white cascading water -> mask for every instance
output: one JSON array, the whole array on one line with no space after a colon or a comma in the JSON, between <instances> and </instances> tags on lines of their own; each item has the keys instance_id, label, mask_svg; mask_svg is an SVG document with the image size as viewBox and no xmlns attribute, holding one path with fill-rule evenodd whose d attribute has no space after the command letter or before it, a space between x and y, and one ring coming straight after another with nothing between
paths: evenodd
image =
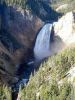
<instances>
[{"instance_id":1,"label":"white cascading water","mask_svg":"<svg viewBox=\"0 0 75 100\"><path fill-rule=\"evenodd\" d=\"M50 37L52 28L52 24L46 24L41 30L38 35L36 41L34 49L34 53L35 59L39 60L43 60L42 59L47 57L50 56Z\"/></svg>"}]
</instances>

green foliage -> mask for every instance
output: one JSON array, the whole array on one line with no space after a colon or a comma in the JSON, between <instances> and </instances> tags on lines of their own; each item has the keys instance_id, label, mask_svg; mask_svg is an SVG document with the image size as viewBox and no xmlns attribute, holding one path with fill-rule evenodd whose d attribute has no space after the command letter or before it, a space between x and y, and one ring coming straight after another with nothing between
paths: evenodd
<instances>
[{"instance_id":1,"label":"green foliage","mask_svg":"<svg viewBox=\"0 0 75 100\"><path fill-rule=\"evenodd\" d=\"M2 0L1 4L2 3L5 1L7 3L5 4L11 5L9 4L14 5L21 6L24 10L26 8L26 4L27 0L6 0Z\"/></svg>"},{"instance_id":2,"label":"green foliage","mask_svg":"<svg viewBox=\"0 0 75 100\"><path fill-rule=\"evenodd\" d=\"M51 7L55 9L62 5L67 4L68 4L68 7L63 8L60 10L59 11L59 12L64 14L71 11L75 10L75 0L53 0L52 4L49 5L53 6Z\"/></svg>"},{"instance_id":3,"label":"green foliage","mask_svg":"<svg viewBox=\"0 0 75 100\"><path fill-rule=\"evenodd\" d=\"M59 85L58 82L63 79L63 76L64 78L67 71L68 71L75 62L75 48L69 49L69 48L64 51L56 55L57 56L50 57L44 61L41 65L39 71L38 69L38 73L37 71L34 76L31 76L28 84L23 90L20 90L19 95L20 95L20 99L23 100L71 100L72 87L70 83L67 80L63 82Z\"/></svg>"},{"instance_id":4,"label":"green foliage","mask_svg":"<svg viewBox=\"0 0 75 100\"><path fill-rule=\"evenodd\" d=\"M11 97L11 89L6 86L2 86L1 84L0 89L0 100L12 100Z\"/></svg>"},{"instance_id":5,"label":"green foliage","mask_svg":"<svg viewBox=\"0 0 75 100\"><path fill-rule=\"evenodd\" d=\"M52 82L47 83L43 83L38 89L36 84L36 88L35 86L34 88L35 83L34 85L33 83L33 89L30 85L25 88L19 92L20 98L20 100L70 100L71 94L71 85L70 84L65 82L59 89L59 87L56 81L49 80Z\"/></svg>"},{"instance_id":6,"label":"green foliage","mask_svg":"<svg viewBox=\"0 0 75 100\"><path fill-rule=\"evenodd\" d=\"M65 82L60 84L59 86L58 82L61 80L62 80L66 73L71 67L71 66L75 64L75 48L71 48L70 50L69 48L64 51L54 56L50 57L43 62L40 66L39 70L37 72L36 71L34 76L31 75L29 82L25 88L19 91L20 100L71 100L72 87L71 84L66 81ZM0 86L0 100L11 100L11 89L5 86Z\"/></svg>"},{"instance_id":7,"label":"green foliage","mask_svg":"<svg viewBox=\"0 0 75 100\"><path fill-rule=\"evenodd\" d=\"M54 62L56 67L55 66L55 70L57 71L58 74L59 72L59 78L65 77L64 76L65 74L71 67L75 62L75 49L74 48L72 49L68 49L63 52L60 54L59 53L57 57L56 55Z\"/></svg>"},{"instance_id":8,"label":"green foliage","mask_svg":"<svg viewBox=\"0 0 75 100\"><path fill-rule=\"evenodd\" d=\"M71 100L71 85L66 82L61 86L60 90L60 94L61 93L59 97L60 99L61 100Z\"/></svg>"}]
</instances>

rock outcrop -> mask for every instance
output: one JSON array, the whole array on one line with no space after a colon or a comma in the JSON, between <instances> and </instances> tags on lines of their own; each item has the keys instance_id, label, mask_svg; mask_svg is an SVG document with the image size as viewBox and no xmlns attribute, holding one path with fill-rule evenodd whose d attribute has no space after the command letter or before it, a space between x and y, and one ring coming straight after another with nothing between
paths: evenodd
<instances>
[{"instance_id":1,"label":"rock outcrop","mask_svg":"<svg viewBox=\"0 0 75 100\"><path fill-rule=\"evenodd\" d=\"M51 43L51 49L50 49L52 53L52 56L55 52L56 53L60 51L66 47L69 46L73 45L72 46L75 44L75 13L74 12L70 12L68 13L62 17L56 22L53 23L54 29L54 41L55 42Z\"/></svg>"},{"instance_id":2,"label":"rock outcrop","mask_svg":"<svg viewBox=\"0 0 75 100\"><path fill-rule=\"evenodd\" d=\"M74 12L70 12L68 13L58 20L59 21L54 23L54 27L55 35L60 37L65 44L75 43L75 13Z\"/></svg>"}]
</instances>

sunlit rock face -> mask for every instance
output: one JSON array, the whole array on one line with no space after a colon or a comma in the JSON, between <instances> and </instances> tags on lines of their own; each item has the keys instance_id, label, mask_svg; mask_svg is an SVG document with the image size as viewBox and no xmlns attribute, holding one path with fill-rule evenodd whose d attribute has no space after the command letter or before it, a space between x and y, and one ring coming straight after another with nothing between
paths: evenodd
<instances>
[{"instance_id":1,"label":"sunlit rock face","mask_svg":"<svg viewBox=\"0 0 75 100\"><path fill-rule=\"evenodd\" d=\"M67 44L74 43L75 41L75 19L74 18L75 14L72 12L70 12L68 13L58 20L58 22L55 22L54 25L54 29L56 36L59 36L65 44Z\"/></svg>"}]
</instances>

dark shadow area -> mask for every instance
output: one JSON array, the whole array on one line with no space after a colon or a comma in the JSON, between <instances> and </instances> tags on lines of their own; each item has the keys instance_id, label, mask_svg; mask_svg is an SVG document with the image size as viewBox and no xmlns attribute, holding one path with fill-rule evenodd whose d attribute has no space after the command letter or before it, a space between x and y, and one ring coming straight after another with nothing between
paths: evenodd
<instances>
[{"instance_id":1,"label":"dark shadow area","mask_svg":"<svg viewBox=\"0 0 75 100\"><path fill-rule=\"evenodd\" d=\"M62 16L62 14L55 11L49 6L49 3L45 3L45 1L38 0L40 1L36 0L27 0L27 4L28 6L31 10L33 14L39 17L42 21L47 22L53 22L58 20L58 17Z\"/></svg>"},{"instance_id":2,"label":"dark shadow area","mask_svg":"<svg viewBox=\"0 0 75 100\"><path fill-rule=\"evenodd\" d=\"M12 51L13 52L18 49L22 47L21 44L19 44L15 38L10 34L9 33L7 30L2 29L1 31L0 29L0 39L1 43L5 46L3 47L7 47L6 48L10 53Z\"/></svg>"},{"instance_id":3,"label":"dark shadow area","mask_svg":"<svg viewBox=\"0 0 75 100\"><path fill-rule=\"evenodd\" d=\"M75 12L73 12L74 20L75 23Z\"/></svg>"},{"instance_id":4,"label":"dark shadow area","mask_svg":"<svg viewBox=\"0 0 75 100\"><path fill-rule=\"evenodd\" d=\"M34 65L29 66L28 67L27 62L23 61L25 62L21 61L23 62L19 65L19 68L17 72L17 76L19 77L19 81L17 83L13 84L12 85L12 92L13 90L12 95L12 100L16 100L18 95L20 85L22 89L23 87L24 89L24 85L27 84L29 80L31 73L34 73L35 68ZM24 84L22 80L25 79L26 79L26 80L25 84Z\"/></svg>"},{"instance_id":5,"label":"dark shadow area","mask_svg":"<svg viewBox=\"0 0 75 100\"><path fill-rule=\"evenodd\" d=\"M16 49L17 49L21 48L21 44L17 42L17 40L9 33L8 28L8 15L7 17L8 14L7 9L8 7L4 1L3 4L0 4L0 16L1 20L0 24L1 22L0 31L0 41L10 53L11 49L13 53Z\"/></svg>"},{"instance_id":6,"label":"dark shadow area","mask_svg":"<svg viewBox=\"0 0 75 100\"><path fill-rule=\"evenodd\" d=\"M5 26L7 29L6 24L8 23L7 20L6 12L7 14L6 8L7 10L7 6L5 2L5 0L1 5L0 3L0 7L1 19L1 30L2 28L2 31Z\"/></svg>"},{"instance_id":7,"label":"dark shadow area","mask_svg":"<svg viewBox=\"0 0 75 100\"><path fill-rule=\"evenodd\" d=\"M19 92L19 88L21 86L21 87L23 89L24 87L28 82L31 75L31 74L34 75L35 73L33 73L39 70L40 65L42 61L41 61L35 65L35 64L30 64L28 65L29 62L26 62L24 61L19 65L19 68L17 72L17 76L19 76L19 81L16 83L15 84L12 84L12 90L13 92L12 92L12 100L16 100L17 99L18 93ZM23 83L23 79L27 80L25 81L25 83ZM34 59L30 59L30 61L34 61ZM43 61L44 61L44 60ZM14 91L15 90L15 91Z\"/></svg>"},{"instance_id":8,"label":"dark shadow area","mask_svg":"<svg viewBox=\"0 0 75 100\"><path fill-rule=\"evenodd\" d=\"M54 27L52 25L52 28L50 38L50 43L54 42L54 35L55 37Z\"/></svg>"}]
</instances>

